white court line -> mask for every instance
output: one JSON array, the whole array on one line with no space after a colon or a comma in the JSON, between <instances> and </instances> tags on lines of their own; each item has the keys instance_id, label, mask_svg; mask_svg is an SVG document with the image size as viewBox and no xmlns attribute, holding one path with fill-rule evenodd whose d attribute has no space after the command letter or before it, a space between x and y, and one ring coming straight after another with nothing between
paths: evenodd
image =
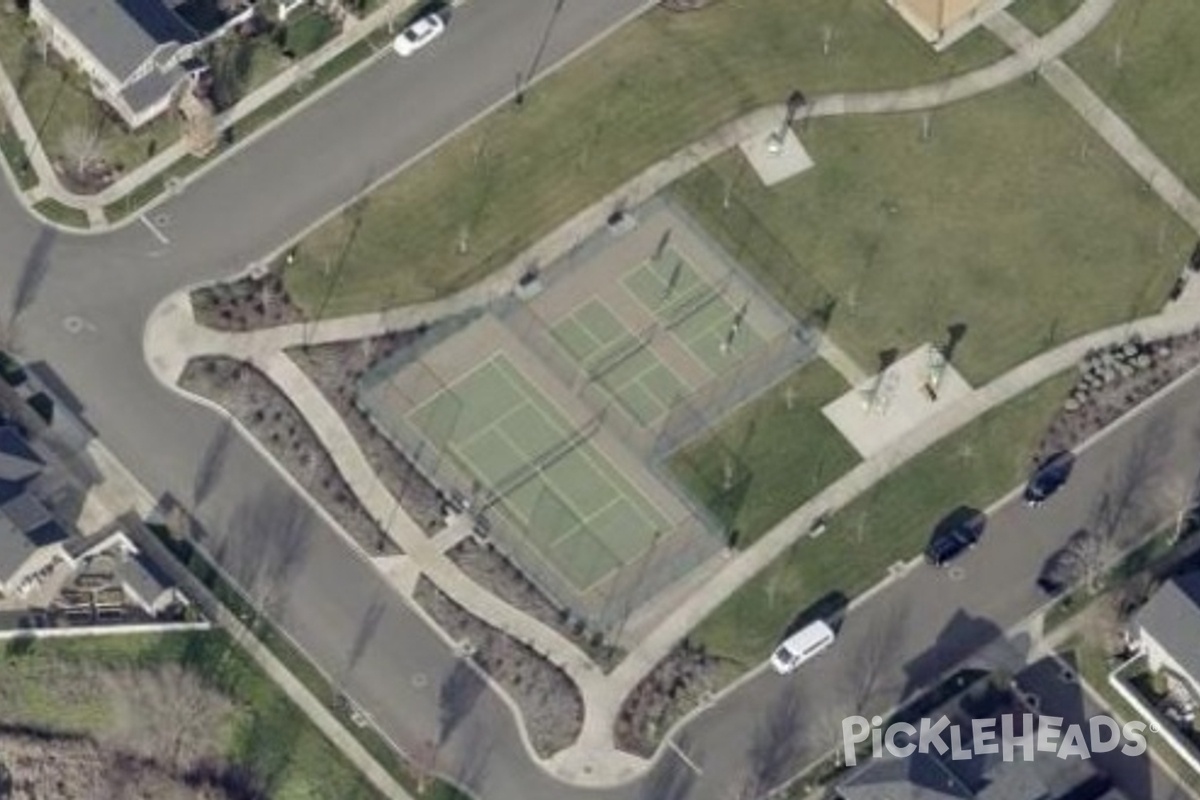
<instances>
[{"instance_id":1,"label":"white court line","mask_svg":"<svg viewBox=\"0 0 1200 800\"><path fill-rule=\"evenodd\" d=\"M150 220L145 214L142 214L138 217L151 233L164 245L169 245L170 241Z\"/></svg>"}]
</instances>

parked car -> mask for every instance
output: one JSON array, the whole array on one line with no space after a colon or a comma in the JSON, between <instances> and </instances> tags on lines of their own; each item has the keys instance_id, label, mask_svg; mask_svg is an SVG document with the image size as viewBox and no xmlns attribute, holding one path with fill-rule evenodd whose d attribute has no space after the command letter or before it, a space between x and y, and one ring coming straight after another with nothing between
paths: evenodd
<instances>
[{"instance_id":1,"label":"parked car","mask_svg":"<svg viewBox=\"0 0 1200 800\"><path fill-rule=\"evenodd\" d=\"M441 15L437 13L428 13L416 19L403 30L394 40L393 47L397 54L403 57L407 57L412 55L440 36L446 30L446 24Z\"/></svg>"},{"instance_id":2,"label":"parked car","mask_svg":"<svg viewBox=\"0 0 1200 800\"><path fill-rule=\"evenodd\" d=\"M1038 464L1025 489L1023 499L1027 507L1035 508L1041 505L1066 484L1073 469L1075 457L1068 450L1055 453Z\"/></svg>"},{"instance_id":3,"label":"parked car","mask_svg":"<svg viewBox=\"0 0 1200 800\"><path fill-rule=\"evenodd\" d=\"M986 516L980 511L965 506L957 509L945 518L937 526L925 552L926 561L936 567L945 566L969 550L975 547L982 537L986 526Z\"/></svg>"},{"instance_id":4,"label":"parked car","mask_svg":"<svg viewBox=\"0 0 1200 800\"><path fill-rule=\"evenodd\" d=\"M770 663L775 672L784 676L794 671L801 665L832 645L835 639L835 634L830 625L823 621L816 621L790 636L777 648L770 659Z\"/></svg>"}]
</instances>

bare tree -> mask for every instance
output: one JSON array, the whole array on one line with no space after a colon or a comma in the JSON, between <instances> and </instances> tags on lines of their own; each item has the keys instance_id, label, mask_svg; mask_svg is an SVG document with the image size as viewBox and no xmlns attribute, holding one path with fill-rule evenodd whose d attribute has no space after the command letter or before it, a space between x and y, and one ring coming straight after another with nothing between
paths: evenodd
<instances>
[{"instance_id":1,"label":"bare tree","mask_svg":"<svg viewBox=\"0 0 1200 800\"><path fill-rule=\"evenodd\" d=\"M64 160L64 169L69 177L82 181L101 159L103 151L99 130L95 126L73 125L65 130L60 138L60 146Z\"/></svg>"},{"instance_id":2,"label":"bare tree","mask_svg":"<svg viewBox=\"0 0 1200 800\"><path fill-rule=\"evenodd\" d=\"M166 664L154 670L125 670L103 673L102 680L113 708L117 741L125 748L141 756L153 758L175 769L185 769L201 759L220 757L224 746L222 735L225 723L234 710L233 703L224 695L207 685L196 675L177 664Z\"/></svg>"},{"instance_id":3,"label":"bare tree","mask_svg":"<svg viewBox=\"0 0 1200 800\"><path fill-rule=\"evenodd\" d=\"M1103 530L1097 531L1079 531L1071 539L1064 551L1065 565L1075 580L1081 582L1089 593L1093 593L1100 587L1101 579L1120 552L1113 530Z\"/></svg>"},{"instance_id":4,"label":"bare tree","mask_svg":"<svg viewBox=\"0 0 1200 800\"><path fill-rule=\"evenodd\" d=\"M864 714L872 704L879 692L888 667L895 665L894 656L905 635L910 608L903 604L896 604L883 609L875 609L866 622L866 630L853 641L853 650L848 668L842 673L839 691L855 714Z\"/></svg>"}]
</instances>

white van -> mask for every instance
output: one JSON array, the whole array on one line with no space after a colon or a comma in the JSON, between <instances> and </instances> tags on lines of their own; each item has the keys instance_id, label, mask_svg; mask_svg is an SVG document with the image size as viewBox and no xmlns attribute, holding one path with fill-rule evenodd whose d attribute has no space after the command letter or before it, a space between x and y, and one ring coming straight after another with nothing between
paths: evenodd
<instances>
[{"instance_id":1,"label":"white van","mask_svg":"<svg viewBox=\"0 0 1200 800\"><path fill-rule=\"evenodd\" d=\"M822 620L810 624L791 636L782 643L773 654L770 661L772 668L779 674L783 675L791 673L801 665L833 644L835 635L831 627Z\"/></svg>"}]
</instances>

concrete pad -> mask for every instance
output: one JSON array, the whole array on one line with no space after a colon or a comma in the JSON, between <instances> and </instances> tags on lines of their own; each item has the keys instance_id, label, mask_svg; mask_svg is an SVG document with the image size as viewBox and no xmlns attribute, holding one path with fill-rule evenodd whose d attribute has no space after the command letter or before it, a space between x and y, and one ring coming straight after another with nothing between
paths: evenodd
<instances>
[{"instance_id":1,"label":"concrete pad","mask_svg":"<svg viewBox=\"0 0 1200 800\"><path fill-rule=\"evenodd\" d=\"M802 145L793 131L789 128L781 141L777 141L774 137L779 128L773 128L742 142L739 146L759 178L765 186L772 186L807 170L813 166L814 162Z\"/></svg>"},{"instance_id":2,"label":"concrete pad","mask_svg":"<svg viewBox=\"0 0 1200 800\"><path fill-rule=\"evenodd\" d=\"M937 400L931 400L924 387L929 377L930 347L923 346L904 356L881 375L872 376L823 408L823 413L864 458L870 457L934 416L942 408L969 394L973 390L951 365L946 365L937 388ZM873 393L876 397L875 403L869 407Z\"/></svg>"}]
</instances>

